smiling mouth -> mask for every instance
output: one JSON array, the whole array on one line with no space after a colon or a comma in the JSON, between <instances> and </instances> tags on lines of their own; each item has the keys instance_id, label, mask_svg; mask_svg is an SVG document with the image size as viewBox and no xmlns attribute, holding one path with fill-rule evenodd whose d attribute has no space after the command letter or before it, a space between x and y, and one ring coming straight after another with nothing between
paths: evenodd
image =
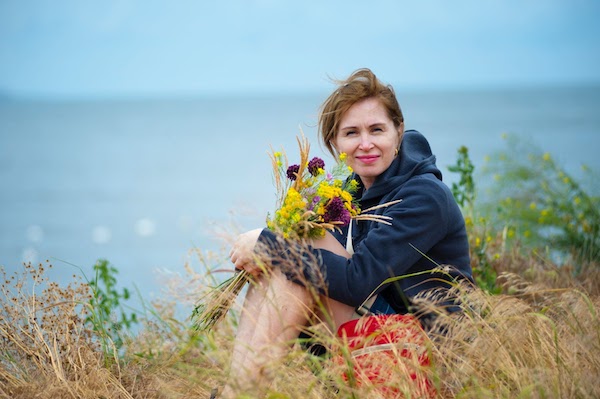
<instances>
[{"instance_id":1,"label":"smiling mouth","mask_svg":"<svg viewBox=\"0 0 600 399\"><path fill-rule=\"evenodd\" d=\"M370 155L366 156L360 156L356 157L357 159L366 164L370 164L373 163L379 159L379 156L377 155Z\"/></svg>"}]
</instances>

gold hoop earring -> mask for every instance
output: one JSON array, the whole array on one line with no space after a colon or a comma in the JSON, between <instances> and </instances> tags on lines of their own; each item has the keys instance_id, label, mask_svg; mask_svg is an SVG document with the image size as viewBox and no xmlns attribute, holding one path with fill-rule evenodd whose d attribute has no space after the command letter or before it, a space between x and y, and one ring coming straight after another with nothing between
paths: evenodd
<instances>
[{"instance_id":1,"label":"gold hoop earring","mask_svg":"<svg viewBox=\"0 0 600 399\"><path fill-rule=\"evenodd\" d=\"M398 156L399 152L398 148L396 148L395 151L395 156Z\"/></svg>"}]
</instances>

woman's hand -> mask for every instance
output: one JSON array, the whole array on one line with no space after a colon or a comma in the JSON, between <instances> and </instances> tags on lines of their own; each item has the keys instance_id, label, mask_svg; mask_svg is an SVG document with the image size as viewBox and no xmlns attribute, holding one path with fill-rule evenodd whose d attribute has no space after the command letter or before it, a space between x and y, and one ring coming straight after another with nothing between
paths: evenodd
<instances>
[{"instance_id":1,"label":"woman's hand","mask_svg":"<svg viewBox=\"0 0 600 399\"><path fill-rule=\"evenodd\" d=\"M255 277L261 272L261 268L257 266L254 257L255 256L254 249L257 242L258 238L262 231L262 229L255 229L239 235L234 243L230 253L230 259L237 269L246 271Z\"/></svg>"}]
</instances>

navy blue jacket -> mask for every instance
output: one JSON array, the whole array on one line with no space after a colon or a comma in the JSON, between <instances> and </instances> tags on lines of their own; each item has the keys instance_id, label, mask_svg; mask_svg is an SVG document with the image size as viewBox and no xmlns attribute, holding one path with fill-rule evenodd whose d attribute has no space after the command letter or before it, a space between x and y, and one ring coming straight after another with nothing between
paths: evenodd
<instances>
[{"instance_id":1,"label":"navy blue jacket","mask_svg":"<svg viewBox=\"0 0 600 399\"><path fill-rule=\"evenodd\" d=\"M391 226L372 221L353 221L352 236L354 252L350 260L326 250L312 249L325 280L324 293L331 298L354 307L360 306L388 277L401 276L432 269L437 266L450 265L452 277L465 277L471 280L469 250L464 218L450 190L442 181L442 175L435 163L435 158L425 137L417 131L411 130L405 132L398 155L387 170L376 178L372 186L366 191L361 187L356 195L363 210L379 204L401 199L399 203L372 212L391 217ZM453 279L443 273L428 273L401 279L378 289L377 293L381 295L399 312L405 310L409 299L421 291L448 286L445 282ZM258 242L273 242L276 235L265 229ZM348 227L333 235L345 246ZM304 274L310 277L310 268L314 265L304 264Z\"/></svg>"}]
</instances>

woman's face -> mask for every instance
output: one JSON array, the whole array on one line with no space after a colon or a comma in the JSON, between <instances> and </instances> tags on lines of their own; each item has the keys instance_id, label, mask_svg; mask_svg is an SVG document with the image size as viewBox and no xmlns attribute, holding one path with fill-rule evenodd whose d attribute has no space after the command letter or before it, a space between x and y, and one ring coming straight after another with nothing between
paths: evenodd
<instances>
[{"instance_id":1,"label":"woman's face","mask_svg":"<svg viewBox=\"0 0 600 399\"><path fill-rule=\"evenodd\" d=\"M376 177L382 173L390 166L396 155L396 150L400 143L400 138L403 128L403 123L399 128L395 127L385 108L377 98L368 98L353 104L342 117L333 144L338 153L347 153L346 162L361 179L366 189L372 185Z\"/></svg>"}]
</instances>

